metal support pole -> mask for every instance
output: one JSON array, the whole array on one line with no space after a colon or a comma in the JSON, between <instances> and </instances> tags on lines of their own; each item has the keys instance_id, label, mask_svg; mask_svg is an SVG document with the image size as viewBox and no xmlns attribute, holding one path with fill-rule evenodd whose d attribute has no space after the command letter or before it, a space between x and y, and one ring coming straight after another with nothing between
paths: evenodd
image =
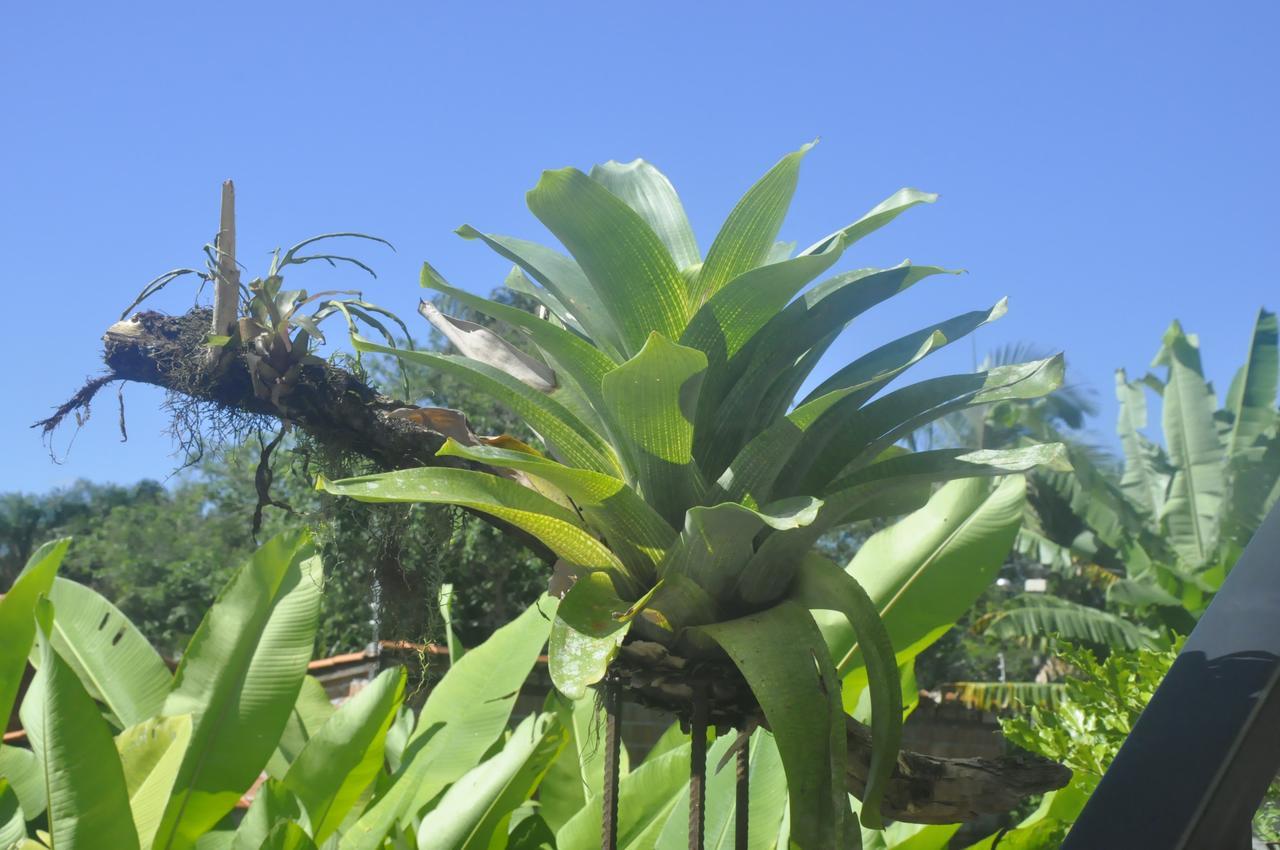
<instances>
[{"instance_id":1,"label":"metal support pole","mask_svg":"<svg viewBox=\"0 0 1280 850\"><path fill-rule=\"evenodd\" d=\"M689 850L704 850L706 778L707 706L707 694L705 684L700 682L694 685L691 725L690 807L689 812Z\"/></svg>"},{"instance_id":2,"label":"metal support pole","mask_svg":"<svg viewBox=\"0 0 1280 850\"><path fill-rule=\"evenodd\" d=\"M749 782L750 762L750 737L744 740L736 756L736 796L735 819L735 850L748 850L749 824L749 810L750 788Z\"/></svg>"},{"instance_id":3,"label":"metal support pole","mask_svg":"<svg viewBox=\"0 0 1280 850\"><path fill-rule=\"evenodd\" d=\"M602 850L617 850L619 774L620 770L621 724L621 710L620 687L614 682L608 682L605 686L604 695L606 719L606 734L603 770L602 811Z\"/></svg>"}]
</instances>

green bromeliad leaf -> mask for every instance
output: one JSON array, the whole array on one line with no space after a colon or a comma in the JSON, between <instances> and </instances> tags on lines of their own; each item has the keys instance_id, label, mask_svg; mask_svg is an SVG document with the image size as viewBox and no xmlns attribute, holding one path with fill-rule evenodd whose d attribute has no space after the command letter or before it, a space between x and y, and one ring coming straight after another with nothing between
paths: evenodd
<instances>
[{"instance_id":1,"label":"green bromeliad leaf","mask_svg":"<svg viewBox=\"0 0 1280 850\"><path fill-rule=\"evenodd\" d=\"M826 237L804 251L803 254L811 254L823 250L836 239L842 239L850 245L867 235L884 226L909 209L920 204L932 204L938 199L938 195L910 188L901 188L850 225Z\"/></svg>"},{"instance_id":2,"label":"green bromeliad leaf","mask_svg":"<svg viewBox=\"0 0 1280 850\"><path fill-rule=\"evenodd\" d=\"M928 497L927 485L956 479L989 477L1021 473L1039 467L1064 468L1066 455L1063 445L1056 443L1014 449L969 451L957 449L899 453L834 481L823 495L824 502L815 523L789 532L770 535L752 558L738 583L737 594L747 604L761 604L778 596L789 584L796 564L826 531L853 520L885 515L879 509L881 505L891 507L894 513L903 513L904 503L885 498L898 491L924 497L912 508L921 506Z\"/></svg>"},{"instance_id":3,"label":"green bromeliad leaf","mask_svg":"<svg viewBox=\"0 0 1280 850\"><path fill-rule=\"evenodd\" d=\"M636 356L604 377L602 388L608 416L615 433L623 442L622 454L640 493L671 526L678 527L686 509L699 503L705 487L692 456L694 429L693 422L701 383L707 367L707 358L702 352L673 343L659 333L653 333Z\"/></svg>"},{"instance_id":4,"label":"green bromeliad leaf","mask_svg":"<svg viewBox=\"0 0 1280 850\"><path fill-rule=\"evenodd\" d=\"M716 641L740 670L759 701L776 740L788 782L793 840L805 848L841 847L849 805L845 786L846 728L835 669L820 632L806 608L788 600L751 616L701 627L697 630Z\"/></svg>"},{"instance_id":5,"label":"green bromeliad leaf","mask_svg":"<svg viewBox=\"0 0 1280 850\"><path fill-rule=\"evenodd\" d=\"M605 186L573 168L544 172L537 186L526 196L531 211L554 233L576 259L620 334L625 352L632 355L640 351L651 333L659 333L671 340L679 337L688 316L684 278L661 240L643 218Z\"/></svg>"},{"instance_id":6,"label":"green bromeliad leaf","mask_svg":"<svg viewBox=\"0 0 1280 850\"><path fill-rule=\"evenodd\" d=\"M649 163L640 158L625 164L612 161L593 167L589 175L623 201L645 220L666 247L679 270L696 266L702 261L694 235L676 191L666 176Z\"/></svg>"},{"instance_id":7,"label":"green bromeliad leaf","mask_svg":"<svg viewBox=\"0 0 1280 850\"><path fill-rule=\"evenodd\" d=\"M710 507L694 507L687 512L684 527L679 539L668 551L658 571L664 580L674 576L683 576L699 586L712 599L723 598L754 553L754 537L766 528L782 531L803 527L814 521L822 504L820 500L809 497L798 497L769 505L758 511L730 501Z\"/></svg>"},{"instance_id":8,"label":"green bromeliad leaf","mask_svg":"<svg viewBox=\"0 0 1280 850\"><path fill-rule=\"evenodd\" d=\"M553 684L568 698L576 700L585 697L587 687L601 681L629 628L631 603L620 598L612 580L604 572L593 572L579 577L564 596L552 625L549 641L548 665Z\"/></svg>"},{"instance_id":9,"label":"green bromeliad leaf","mask_svg":"<svg viewBox=\"0 0 1280 850\"><path fill-rule=\"evenodd\" d=\"M581 510L593 527L601 531L632 574L642 583L656 579L656 568L668 546L675 540L676 533L649 504L622 480L599 473L569 467L543 456L489 446L463 446L450 438L438 452L438 456L458 457L492 466L518 470L559 488Z\"/></svg>"},{"instance_id":10,"label":"green bromeliad leaf","mask_svg":"<svg viewBox=\"0 0 1280 850\"><path fill-rule=\"evenodd\" d=\"M708 251L706 259L689 292L689 303L697 307L710 298L723 286L739 275L761 265L772 250L796 188L800 164L805 154L813 147L811 143L784 157L748 190L729 215Z\"/></svg>"},{"instance_id":11,"label":"green bromeliad leaf","mask_svg":"<svg viewBox=\"0 0 1280 850\"><path fill-rule=\"evenodd\" d=\"M801 563L790 598L807 608L836 611L845 617L856 635L866 668L872 706L871 724L873 747L866 788L862 798L861 821L868 828L881 828L884 824L878 808L895 766L902 735L903 699L899 669L889 635L874 602L854 577L824 558L811 553Z\"/></svg>"},{"instance_id":12,"label":"green bromeliad leaf","mask_svg":"<svg viewBox=\"0 0 1280 850\"><path fill-rule=\"evenodd\" d=\"M320 478L316 489L366 502L421 502L459 505L486 513L511 524L537 538L560 557L580 566L614 570L625 576L626 570L617 557L584 529L575 513L531 489L504 478L476 471L434 467L425 467L331 481Z\"/></svg>"}]
</instances>

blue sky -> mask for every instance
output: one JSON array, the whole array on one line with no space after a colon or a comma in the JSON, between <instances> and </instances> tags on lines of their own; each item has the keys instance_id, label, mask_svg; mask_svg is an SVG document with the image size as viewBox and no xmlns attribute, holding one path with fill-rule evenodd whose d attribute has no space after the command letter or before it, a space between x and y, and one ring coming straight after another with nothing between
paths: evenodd
<instances>
[{"instance_id":1,"label":"blue sky","mask_svg":"<svg viewBox=\"0 0 1280 850\"><path fill-rule=\"evenodd\" d=\"M381 273L376 282L306 270L291 283L361 286L370 299L413 316L419 263L428 258L454 282L482 293L501 283L507 264L451 232L461 224L538 239L545 235L522 201L542 169L643 156L667 172L680 191L704 249L738 195L783 154L816 137L784 236L805 244L847 222L904 184L942 193L940 204L916 210L862 243L845 262L852 267L913 260L969 269L968 276L929 281L855 324L826 366L930 321L1010 297L1010 313L976 340L937 357L924 372L969 370L975 355L1011 341L1066 351L1074 381L1095 387L1103 409L1095 428L1109 436L1113 423L1112 372L1119 365L1141 374L1173 317L1200 334L1210 375L1224 392L1259 306L1279 307L1275 142L1280 125L1274 40L1280 9L1274 2L1190 3L722 2L325 4L259 3L16 4L7 10L0 61L5 177L0 216L7 329L0 430L7 451L0 490L41 490L83 477L124 482L167 475L175 465L156 389L126 387L130 441L119 443L114 393L104 393L62 465L51 463L31 425L99 369L99 336L150 277L171 267L195 264L216 227L219 182L233 176L239 193L239 256L254 272L265 268L270 248L325 231L355 229L388 237L399 250L358 249ZM190 305L190 290L178 286L155 304L176 313ZM72 433L67 428L54 441L61 456Z\"/></svg>"}]
</instances>

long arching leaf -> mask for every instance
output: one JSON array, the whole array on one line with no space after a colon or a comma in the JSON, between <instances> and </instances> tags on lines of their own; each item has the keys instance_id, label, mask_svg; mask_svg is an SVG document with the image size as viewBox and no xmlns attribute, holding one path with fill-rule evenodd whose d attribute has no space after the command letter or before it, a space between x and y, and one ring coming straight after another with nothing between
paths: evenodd
<instances>
[{"instance_id":1,"label":"long arching leaf","mask_svg":"<svg viewBox=\"0 0 1280 850\"><path fill-rule=\"evenodd\" d=\"M515 263L554 296L548 300L570 314L563 317L568 323L578 322L602 351L619 363L624 358L621 336L611 317L581 267L573 260L554 250L535 243L500 235L482 233L474 228L465 225L456 231L465 239L480 239L500 255Z\"/></svg>"},{"instance_id":2,"label":"long arching leaf","mask_svg":"<svg viewBox=\"0 0 1280 850\"><path fill-rule=\"evenodd\" d=\"M656 167L640 158L628 163L608 162L594 166L589 175L623 201L645 220L666 247L679 270L695 266L702 261L694 235L676 191L668 179Z\"/></svg>"},{"instance_id":3,"label":"long arching leaf","mask_svg":"<svg viewBox=\"0 0 1280 850\"><path fill-rule=\"evenodd\" d=\"M58 569L70 543L70 537L44 543L34 552L8 592L0 597L0 717L8 718L12 711L36 634L35 610L38 599L50 592Z\"/></svg>"},{"instance_id":4,"label":"long arching leaf","mask_svg":"<svg viewBox=\"0 0 1280 850\"><path fill-rule=\"evenodd\" d=\"M340 850L379 850L392 829L410 827L422 809L479 762L505 729L519 692L542 651L558 604L554 597L543 597L510 623L498 629L489 639L460 657L430 693L390 785L341 838Z\"/></svg>"},{"instance_id":5,"label":"long arching leaf","mask_svg":"<svg viewBox=\"0 0 1280 850\"><path fill-rule=\"evenodd\" d=\"M53 624L52 640L57 651L79 676L92 697L102 701L124 727L133 726L159 714L173 681L165 662L146 639L118 608L95 591L78 583L59 578L54 582L50 595L58 613Z\"/></svg>"},{"instance_id":6,"label":"long arching leaf","mask_svg":"<svg viewBox=\"0 0 1280 850\"><path fill-rule=\"evenodd\" d=\"M1003 609L993 615L984 625L985 632L999 639L1017 639L1040 644L1051 636L1109 647L1129 650L1153 646L1152 640L1132 623L1114 614L1082 604L1044 594L1026 594L1009 601Z\"/></svg>"},{"instance_id":7,"label":"long arching leaf","mask_svg":"<svg viewBox=\"0 0 1280 850\"><path fill-rule=\"evenodd\" d=\"M788 781L793 839L802 847L841 847L849 805L845 786L846 732L838 681L828 651L808 610L794 602L784 602L772 608L743 618L698 628L724 648L756 694L776 740Z\"/></svg>"},{"instance_id":8,"label":"long arching leaf","mask_svg":"<svg viewBox=\"0 0 1280 850\"><path fill-rule=\"evenodd\" d=\"M437 467L424 467L330 481L320 478L317 488L329 493L366 502L416 502L458 505L481 511L509 523L534 536L559 556L579 566L613 570L626 577L626 569L609 550L582 528L576 514L533 490L508 479L478 471Z\"/></svg>"},{"instance_id":9,"label":"long arching leaf","mask_svg":"<svg viewBox=\"0 0 1280 850\"><path fill-rule=\"evenodd\" d=\"M543 456L489 446L464 446L451 439L436 453L440 456L459 457L492 466L518 470L547 482L563 491L583 513L591 525L600 531L642 584L655 577L655 571L664 551L676 539L676 532L651 506L622 480L602 474L566 466Z\"/></svg>"},{"instance_id":10,"label":"long arching leaf","mask_svg":"<svg viewBox=\"0 0 1280 850\"><path fill-rule=\"evenodd\" d=\"M1166 335L1165 343L1156 361L1170 369L1162 404L1163 429L1174 471L1167 500L1160 513L1160 519L1167 529L1174 548L1185 563L1194 568L1207 564L1214 554L1218 540L1218 521L1225 493L1224 467L1225 455L1214 421L1215 402L1212 390L1203 377L1198 348L1175 321Z\"/></svg>"},{"instance_id":11,"label":"long arching leaf","mask_svg":"<svg viewBox=\"0 0 1280 850\"><path fill-rule=\"evenodd\" d=\"M351 808L373 780L382 766L386 732L395 718L404 696L405 670L399 667L386 670L341 706L308 742L291 765L281 785L296 797L306 818L309 834L315 842L322 844L350 814Z\"/></svg>"},{"instance_id":12,"label":"long arching leaf","mask_svg":"<svg viewBox=\"0 0 1280 850\"><path fill-rule=\"evenodd\" d=\"M567 248L582 269L621 335L625 353L632 356L642 348L649 334L656 332L670 339L678 339L688 317L684 279L667 249L642 217L610 191L575 168L544 172L538 185L526 195L530 209Z\"/></svg>"},{"instance_id":13,"label":"long arching leaf","mask_svg":"<svg viewBox=\"0 0 1280 850\"><path fill-rule=\"evenodd\" d=\"M706 259L689 292L689 303L696 307L710 298L725 284L739 275L762 264L772 249L788 209L798 181L799 168L804 155L814 146L810 143L785 156L748 190L728 216L708 251Z\"/></svg>"},{"instance_id":14,"label":"long arching leaf","mask_svg":"<svg viewBox=\"0 0 1280 850\"><path fill-rule=\"evenodd\" d=\"M835 611L845 617L856 636L867 672L872 711L871 724L873 747L865 791L862 797L861 822L870 829L883 827L879 806L896 763L902 735L903 697L898 667L890 637L875 604L855 578L821 556L811 555L802 561L791 594L791 599L807 608Z\"/></svg>"},{"instance_id":15,"label":"long arching leaf","mask_svg":"<svg viewBox=\"0 0 1280 850\"><path fill-rule=\"evenodd\" d=\"M462 776L444 795L437 806L423 818L417 833L417 850L483 850L501 844L512 811L532 796L551 763L562 751L568 738L567 732L552 714L530 715L514 731L500 752Z\"/></svg>"},{"instance_id":16,"label":"long arching leaf","mask_svg":"<svg viewBox=\"0 0 1280 850\"><path fill-rule=\"evenodd\" d=\"M268 763L292 710L311 656L319 610L323 572L308 532L282 533L264 544L228 583L193 635L175 675L174 686L164 705L163 716L191 715L193 725L190 743L154 845L157 850L190 850L200 836L230 811Z\"/></svg>"},{"instance_id":17,"label":"long arching leaf","mask_svg":"<svg viewBox=\"0 0 1280 850\"><path fill-rule=\"evenodd\" d=\"M51 637L54 608L46 599L40 601L34 614L40 625L37 635L41 657L40 674L28 693L27 700L37 699L40 722L29 734L44 770L48 803L48 830L53 850L95 850L106 847L135 850L140 846L131 817L121 815L129 811L129 800L123 771L108 728L93 701L72 669L54 652Z\"/></svg>"}]
</instances>

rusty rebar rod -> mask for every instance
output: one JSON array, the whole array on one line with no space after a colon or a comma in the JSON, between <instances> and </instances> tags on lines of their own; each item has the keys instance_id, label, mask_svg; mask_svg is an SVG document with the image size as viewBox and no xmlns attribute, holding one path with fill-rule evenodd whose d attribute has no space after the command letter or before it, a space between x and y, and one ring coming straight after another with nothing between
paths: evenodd
<instances>
[{"instance_id":1,"label":"rusty rebar rod","mask_svg":"<svg viewBox=\"0 0 1280 850\"><path fill-rule=\"evenodd\" d=\"M618 806L621 735L621 693L617 683L610 681L604 687L604 704L606 719L602 799L602 850L617 850L618 830Z\"/></svg>"},{"instance_id":2,"label":"rusty rebar rod","mask_svg":"<svg viewBox=\"0 0 1280 850\"><path fill-rule=\"evenodd\" d=\"M689 850L704 850L706 774L707 715L708 711L706 684L699 681L694 687L691 722L690 806L689 813Z\"/></svg>"},{"instance_id":3,"label":"rusty rebar rod","mask_svg":"<svg viewBox=\"0 0 1280 850\"><path fill-rule=\"evenodd\" d=\"M735 850L748 850L749 830L749 809L750 787L749 779L750 765L750 738L747 738L738 751L736 758L736 795L735 818Z\"/></svg>"}]
</instances>

